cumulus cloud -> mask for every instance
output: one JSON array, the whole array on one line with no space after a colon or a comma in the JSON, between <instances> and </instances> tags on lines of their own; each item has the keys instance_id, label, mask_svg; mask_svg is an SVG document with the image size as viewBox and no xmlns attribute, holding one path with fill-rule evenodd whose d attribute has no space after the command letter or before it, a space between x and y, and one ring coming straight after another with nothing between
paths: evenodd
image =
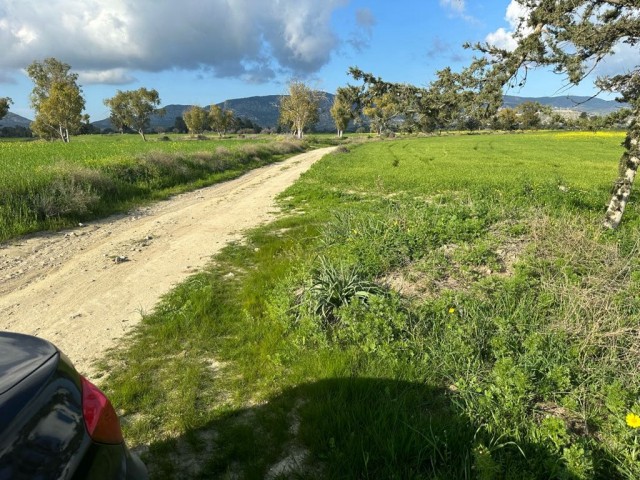
<instances>
[{"instance_id":1,"label":"cumulus cloud","mask_svg":"<svg viewBox=\"0 0 640 480\"><path fill-rule=\"evenodd\" d=\"M338 8L346 4L348 0L280 0L275 3L256 0L181 0L178 4L168 0L144 1L110 0L4 0L0 5L0 43L4 52L0 58L0 77L28 65L34 60L52 56L72 65L75 70L80 71L85 82L122 84L132 80L130 70L161 71L170 69L209 70L215 75L244 78L259 81L271 78L277 69L300 75L312 74L327 62L339 41L330 25L331 15Z\"/></svg>"},{"instance_id":2,"label":"cumulus cloud","mask_svg":"<svg viewBox=\"0 0 640 480\"><path fill-rule=\"evenodd\" d=\"M509 30L504 28L500 28L486 36L486 42L499 48L509 51L513 51L517 46L516 36L521 35L526 35L532 31L521 20L527 16L528 9L520 4L516 0L512 0L506 9L505 19L509 25Z\"/></svg>"},{"instance_id":3,"label":"cumulus cloud","mask_svg":"<svg viewBox=\"0 0 640 480\"><path fill-rule=\"evenodd\" d=\"M130 75L125 69L119 68L103 70L92 70L88 71L82 70L78 71L80 83L85 85L92 84L98 84L121 85L132 83L136 81L136 78Z\"/></svg>"},{"instance_id":4,"label":"cumulus cloud","mask_svg":"<svg viewBox=\"0 0 640 480\"><path fill-rule=\"evenodd\" d=\"M439 0L440 6L451 13L452 16L456 16L462 18L466 21L472 23L477 23L476 19L467 13L465 0Z\"/></svg>"},{"instance_id":5,"label":"cumulus cloud","mask_svg":"<svg viewBox=\"0 0 640 480\"><path fill-rule=\"evenodd\" d=\"M534 30L521 21L528 15L528 9L520 4L516 0L512 0L507 8L505 15L505 19L509 25L509 29L500 28L493 32L488 34L485 39L487 43L512 52L517 46L517 38L530 34ZM638 55L637 46L633 47L627 44L620 43L613 49L613 53L607 56L595 67L594 72L597 75L613 75L626 72L635 67L638 63Z\"/></svg>"}]
</instances>

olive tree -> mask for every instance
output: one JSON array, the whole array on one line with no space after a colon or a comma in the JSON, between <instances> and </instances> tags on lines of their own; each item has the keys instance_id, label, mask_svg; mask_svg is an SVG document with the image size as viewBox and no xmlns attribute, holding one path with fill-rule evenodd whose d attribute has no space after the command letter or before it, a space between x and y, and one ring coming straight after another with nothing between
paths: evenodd
<instances>
[{"instance_id":1,"label":"olive tree","mask_svg":"<svg viewBox=\"0 0 640 480\"><path fill-rule=\"evenodd\" d=\"M1 98L0 99L0 119L2 119L8 113L10 106L13 102L11 98L7 97L3 97Z\"/></svg>"},{"instance_id":2,"label":"olive tree","mask_svg":"<svg viewBox=\"0 0 640 480\"><path fill-rule=\"evenodd\" d=\"M32 131L43 138L53 138L58 137L65 143L69 142L71 134L79 131L83 122L88 121L88 116L82 114L85 104L81 89L77 82L77 73L71 73L71 66L51 57L41 62L35 61L27 67L27 73L34 83L34 87L30 97L32 107L36 113L34 121L31 126Z\"/></svg>"},{"instance_id":3,"label":"olive tree","mask_svg":"<svg viewBox=\"0 0 640 480\"><path fill-rule=\"evenodd\" d=\"M110 108L110 119L115 128L123 132L126 126L139 133L144 141L146 141L144 130L148 127L150 120L152 114L160 115L164 115L164 110L156 108L160 105L160 98L158 92L154 89L148 89L143 87L137 90L127 91L122 91L118 90L115 96L104 100L104 104Z\"/></svg>"},{"instance_id":4,"label":"olive tree","mask_svg":"<svg viewBox=\"0 0 640 480\"><path fill-rule=\"evenodd\" d=\"M473 47L485 54L483 58L474 60L469 69L484 68L483 82L484 88L491 89L515 84L522 85L526 83L528 70L537 67L552 67L556 73L564 75L570 84L580 84L600 61L625 44L635 47L640 41L640 18L637 0L515 0L522 8L523 15L514 36L517 45L511 50L488 44L478 44ZM628 102L631 106L630 120L624 145L625 150L620 161L620 176L615 184L603 224L612 230L618 226L622 218L640 162L640 55L636 55L626 70L614 76L597 78L596 85L602 90L619 93L619 100Z\"/></svg>"},{"instance_id":5,"label":"olive tree","mask_svg":"<svg viewBox=\"0 0 640 480\"><path fill-rule=\"evenodd\" d=\"M201 134L209 125L209 119L207 111L203 108L198 106L193 106L184 112L183 117L182 117L190 133L195 134Z\"/></svg>"},{"instance_id":6,"label":"olive tree","mask_svg":"<svg viewBox=\"0 0 640 480\"><path fill-rule=\"evenodd\" d=\"M304 83L299 81L293 81L289 83L289 90L288 95L280 97L280 123L290 127L297 138L301 139L305 129L315 124L319 119L319 108L320 102L324 96L321 92L312 89Z\"/></svg>"}]
</instances>

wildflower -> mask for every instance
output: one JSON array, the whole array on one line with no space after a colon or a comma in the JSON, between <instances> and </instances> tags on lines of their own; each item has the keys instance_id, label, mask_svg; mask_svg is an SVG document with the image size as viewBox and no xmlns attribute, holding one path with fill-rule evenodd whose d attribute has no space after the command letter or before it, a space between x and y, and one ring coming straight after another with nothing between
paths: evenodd
<instances>
[{"instance_id":1,"label":"wildflower","mask_svg":"<svg viewBox=\"0 0 640 480\"><path fill-rule=\"evenodd\" d=\"M626 417L626 422L629 427L634 428L640 428L640 416L637 415L633 413L628 413Z\"/></svg>"},{"instance_id":2,"label":"wildflower","mask_svg":"<svg viewBox=\"0 0 640 480\"><path fill-rule=\"evenodd\" d=\"M448 311L449 311L449 314L451 314L455 313L455 309L454 307L450 307Z\"/></svg>"}]
</instances>

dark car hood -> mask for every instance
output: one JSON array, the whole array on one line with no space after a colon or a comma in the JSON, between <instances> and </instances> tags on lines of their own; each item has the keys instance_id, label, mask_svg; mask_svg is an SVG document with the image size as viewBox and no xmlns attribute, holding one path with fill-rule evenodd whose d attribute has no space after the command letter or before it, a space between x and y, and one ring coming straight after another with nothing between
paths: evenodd
<instances>
[{"instance_id":1,"label":"dark car hood","mask_svg":"<svg viewBox=\"0 0 640 480\"><path fill-rule=\"evenodd\" d=\"M0 395L4 393L32 373L58 352L56 347L47 341L38 338L20 334L7 332L0 332Z\"/></svg>"}]
</instances>

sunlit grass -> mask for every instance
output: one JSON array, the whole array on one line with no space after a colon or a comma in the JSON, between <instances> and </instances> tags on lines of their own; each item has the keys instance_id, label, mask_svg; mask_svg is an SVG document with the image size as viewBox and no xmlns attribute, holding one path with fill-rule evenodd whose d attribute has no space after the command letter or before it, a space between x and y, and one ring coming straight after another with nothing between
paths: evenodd
<instances>
[{"instance_id":1,"label":"sunlit grass","mask_svg":"<svg viewBox=\"0 0 640 480\"><path fill-rule=\"evenodd\" d=\"M195 276L168 295L127 346L104 361L110 372L106 385L116 405L124 409L125 433L132 445L146 445L145 458L155 478L268 478L376 478L638 478L636 415L640 413L639 287L640 211L635 194L619 232L605 232L599 225L617 170L622 135L561 137L552 132L528 135L434 137L362 145L321 160L281 197L287 216L248 234L245 241L228 247L205 272ZM276 470L289 457L292 470Z\"/></svg>"}]
</instances>

